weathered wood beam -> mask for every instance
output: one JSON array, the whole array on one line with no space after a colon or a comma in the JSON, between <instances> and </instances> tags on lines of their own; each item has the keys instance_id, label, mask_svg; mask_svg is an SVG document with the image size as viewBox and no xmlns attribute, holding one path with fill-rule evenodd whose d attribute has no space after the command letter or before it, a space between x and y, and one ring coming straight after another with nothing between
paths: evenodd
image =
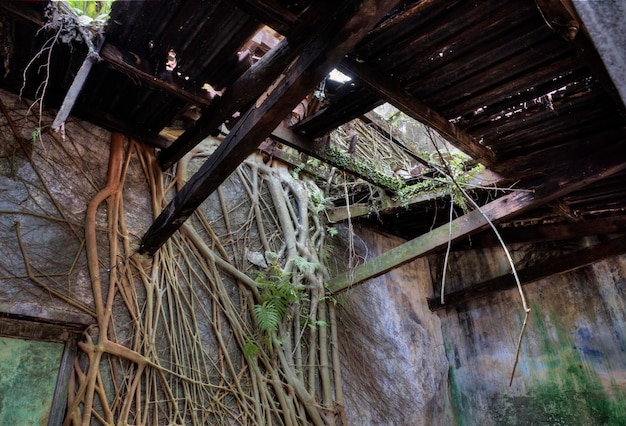
<instances>
[{"instance_id":1,"label":"weathered wood beam","mask_svg":"<svg viewBox=\"0 0 626 426\"><path fill-rule=\"evenodd\" d=\"M222 97L214 99L213 103L203 111L202 115L192 128L187 131L169 147L161 152L158 159L162 170L166 170L178 161L189 151L218 128L222 123L231 118L234 113L244 109L264 92L266 88L279 77L287 65L300 55L305 48L317 37L325 27L324 22L328 18L326 12L330 6L330 2L327 0L316 2L302 16L295 25L300 31L287 38L283 39L279 44L245 72L231 85L226 90Z\"/></svg>"},{"instance_id":2,"label":"weathered wood beam","mask_svg":"<svg viewBox=\"0 0 626 426\"><path fill-rule=\"evenodd\" d=\"M121 133L142 143L161 149L165 148L171 144L172 140L162 135L146 131L143 127L124 121L110 113L104 112L87 104L81 104L81 106L74 111L73 115L77 117L96 124L108 130Z\"/></svg>"},{"instance_id":3,"label":"weathered wood beam","mask_svg":"<svg viewBox=\"0 0 626 426\"><path fill-rule=\"evenodd\" d=\"M29 22L41 27L45 24L42 13L34 9L32 5L27 2L20 2L16 1L12 2L4 1L0 3L0 11L4 11L10 16L24 21Z\"/></svg>"},{"instance_id":4,"label":"weathered wood beam","mask_svg":"<svg viewBox=\"0 0 626 426\"><path fill-rule=\"evenodd\" d=\"M441 136L459 149L488 167L492 166L496 160L494 152L482 145L472 136L451 123L447 119L411 94L389 78L365 63L360 62L354 58L346 58L341 65L361 81L382 95L390 103L408 115L439 132Z\"/></svg>"},{"instance_id":5,"label":"weathered wood beam","mask_svg":"<svg viewBox=\"0 0 626 426\"><path fill-rule=\"evenodd\" d=\"M307 161L302 159L301 156L292 154L283 150L278 147L271 141L269 141L268 147L263 144L259 147L259 151L260 151L268 156L273 160L278 160L291 167L301 169L301 171L315 177L316 178L324 181L329 178L329 169L323 169L307 163Z\"/></svg>"},{"instance_id":6,"label":"weathered wood beam","mask_svg":"<svg viewBox=\"0 0 626 426\"><path fill-rule=\"evenodd\" d=\"M346 123L365 114L385 102L378 94L361 84L352 82L347 82L342 85L323 108L308 116L293 126L293 130L297 132L313 138L321 136Z\"/></svg>"},{"instance_id":7,"label":"weathered wood beam","mask_svg":"<svg viewBox=\"0 0 626 426\"><path fill-rule=\"evenodd\" d=\"M60 108L51 126L52 130L59 131L64 125L69 116L76 101L90 73L91 69L99 57L98 53L104 42L104 38L99 36L95 37L96 46L86 36L86 32L82 30L84 41L88 48L88 53L67 92Z\"/></svg>"},{"instance_id":8,"label":"weathered wood beam","mask_svg":"<svg viewBox=\"0 0 626 426\"><path fill-rule=\"evenodd\" d=\"M209 96L201 90L196 89L169 82L157 77L151 73L144 71L133 64L124 59L132 58L137 61L146 62L146 58L136 58L136 56L126 51L122 48L105 42L100 52L100 57L113 68L123 73L148 84L149 85L163 90L173 95L200 106L206 106L210 104L211 100Z\"/></svg>"},{"instance_id":9,"label":"weathered wood beam","mask_svg":"<svg viewBox=\"0 0 626 426\"><path fill-rule=\"evenodd\" d=\"M321 34L304 48L301 54L289 64L282 75L260 96L252 107L247 111L212 155L165 208L145 234L140 245L140 253L154 254L161 246L186 220L194 211L238 166L277 126L285 117L337 64L397 2L397 0L366 0L357 3L361 6L354 10L355 3L351 3L341 10L335 9L336 15L328 18L327 26Z\"/></svg>"},{"instance_id":10,"label":"weathered wood beam","mask_svg":"<svg viewBox=\"0 0 626 426\"><path fill-rule=\"evenodd\" d=\"M623 233L626 229L626 217L621 216L593 219L589 219L574 223L564 223L505 228L499 230L502 237L507 244L518 244L570 240L578 239L589 236ZM496 247L500 244L493 232L488 230L479 234L472 236L471 243L460 243L453 249L457 250L481 248Z\"/></svg>"},{"instance_id":11,"label":"weathered wood beam","mask_svg":"<svg viewBox=\"0 0 626 426\"><path fill-rule=\"evenodd\" d=\"M615 239L570 253L517 271L520 281L524 285L558 274L569 272L592 264L607 258L626 253L626 236L622 236ZM455 291L445 295L445 304L441 304L440 297L428 298L429 308L433 311L454 306L491 295L497 292L515 288L516 284L512 274L508 274L490 279L462 290Z\"/></svg>"},{"instance_id":12,"label":"weathered wood beam","mask_svg":"<svg viewBox=\"0 0 626 426\"><path fill-rule=\"evenodd\" d=\"M387 212L390 210L430 201L443 197L447 197L449 193L446 191L434 191L418 195L413 197L408 200L398 200L394 201L390 196L380 196L377 204L375 210L378 214ZM349 219L353 219L358 217L370 215L374 211L371 203L357 203L346 206L341 206L328 208L326 214L329 222L334 223Z\"/></svg>"},{"instance_id":13,"label":"weathered wood beam","mask_svg":"<svg viewBox=\"0 0 626 426\"><path fill-rule=\"evenodd\" d=\"M452 221L451 228L446 224L390 250L352 270L332 278L327 284L330 291L335 294L346 290L369 279L382 275L388 271L443 247L450 241L454 242L466 236L486 229L489 225L484 216L495 222L516 216L528 210L545 204L625 169L626 163L616 162L614 157L604 158L600 156L596 163L588 163L575 164L565 173L553 176L533 192L517 191L495 200L481 207L482 212L475 210Z\"/></svg>"}]
</instances>

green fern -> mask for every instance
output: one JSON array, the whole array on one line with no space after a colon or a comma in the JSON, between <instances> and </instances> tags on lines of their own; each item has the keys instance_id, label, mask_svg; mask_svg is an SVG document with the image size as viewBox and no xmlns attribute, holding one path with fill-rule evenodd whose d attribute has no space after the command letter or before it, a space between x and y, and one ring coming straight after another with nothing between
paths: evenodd
<instances>
[{"instance_id":1,"label":"green fern","mask_svg":"<svg viewBox=\"0 0 626 426\"><path fill-rule=\"evenodd\" d=\"M308 262L307 260L300 256L296 256L293 260L296 267L302 272L314 272L318 265L317 263L312 262Z\"/></svg>"},{"instance_id":2,"label":"green fern","mask_svg":"<svg viewBox=\"0 0 626 426\"><path fill-rule=\"evenodd\" d=\"M292 283L292 274L283 270L277 263L277 255L267 252L266 257L270 264L266 271L258 274L255 280L260 292L258 303L253 307L253 314L260 332L259 338L264 347L271 347L272 343L281 342L277 337L279 325L287 316L292 305L308 299L303 287ZM293 259L297 271L314 271L318 264L309 262L299 256Z\"/></svg>"}]
</instances>

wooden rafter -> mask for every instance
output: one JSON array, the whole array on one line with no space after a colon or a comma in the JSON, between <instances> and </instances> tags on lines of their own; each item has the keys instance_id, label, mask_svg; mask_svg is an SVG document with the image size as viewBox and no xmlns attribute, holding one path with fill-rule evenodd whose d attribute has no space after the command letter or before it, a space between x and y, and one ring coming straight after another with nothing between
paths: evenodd
<instances>
[{"instance_id":1,"label":"wooden rafter","mask_svg":"<svg viewBox=\"0 0 626 426\"><path fill-rule=\"evenodd\" d=\"M147 58L135 58L132 53L126 51L122 48L109 43L105 43L100 53L101 58L107 62L113 68L123 73L131 75L134 78L150 86L157 88L177 97L199 106L206 106L211 103L211 99L204 93L194 88L184 86L178 83L170 82L164 80L156 76L152 73L141 70L135 64L128 62L127 58L133 58L134 60L145 64L149 62Z\"/></svg>"},{"instance_id":2,"label":"wooden rafter","mask_svg":"<svg viewBox=\"0 0 626 426\"><path fill-rule=\"evenodd\" d=\"M621 236L615 239L589 247L542 262L517 271L519 277L522 284L528 284L554 275L572 271L592 264L610 257L626 253L626 236ZM511 273L489 279L481 283L445 295L445 304L441 304L440 298L428 298L428 306L432 311L454 306L484 297L500 291L515 288L516 284Z\"/></svg>"},{"instance_id":3,"label":"wooden rafter","mask_svg":"<svg viewBox=\"0 0 626 426\"><path fill-rule=\"evenodd\" d=\"M260 96L252 107L246 112L213 154L166 207L145 234L140 247L142 253L153 254L184 222L203 201L229 176L244 159L255 150L258 146L284 118L318 83L367 33L397 2L396 0L367 0L359 3L360 7L356 11L352 10L354 3L341 10L335 9L336 15L328 18L326 27L317 38L303 48L302 53L288 65L283 74Z\"/></svg>"},{"instance_id":4,"label":"wooden rafter","mask_svg":"<svg viewBox=\"0 0 626 426\"><path fill-rule=\"evenodd\" d=\"M626 169L626 164L607 157L599 157L596 162L582 163L564 173L553 176L533 192L521 191L512 192L481 207L482 212L475 210L452 221L452 226L446 224L390 250L350 271L335 277L327 283L329 290L335 294L346 290L367 280L381 275L399 266L444 247L450 241L455 242L467 236L486 229L489 225L485 217L486 216L493 222L517 216L524 212L550 202L574 191Z\"/></svg>"},{"instance_id":5,"label":"wooden rafter","mask_svg":"<svg viewBox=\"0 0 626 426\"><path fill-rule=\"evenodd\" d=\"M379 95L363 86L355 83L344 83L337 91L337 92L324 107L324 108L305 118L293 126L293 130L312 138L318 137L352 120L361 116L384 102Z\"/></svg>"},{"instance_id":6,"label":"wooden rafter","mask_svg":"<svg viewBox=\"0 0 626 426\"><path fill-rule=\"evenodd\" d=\"M377 92L390 103L408 115L439 132L444 138L459 149L488 167L495 163L495 153L481 144L472 136L448 121L447 119L388 78L370 66L353 58L348 58L342 62L342 66L373 90Z\"/></svg>"},{"instance_id":7,"label":"wooden rafter","mask_svg":"<svg viewBox=\"0 0 626 426\"><path fill-rule=\"evenodd\" d=\"M278 126L270 135L271 139L286 145L297 150L302 153L318 159L338 169L349 173L374 185L389 191L394 191L396 190L388 186L384 182L380 182L354 168L349 164L345 164L328 156L324 149L323 145L301 135L284 126Z\"/></svg>"},{"instance_id":8,"label":"wooden rafter","mask_svg":"<svg viewBox=\"0 0 626 426\"><path fill-rule=\"evenodd\" d=\"M297 16L284 7L280 2L272 0L255 1L245 0L237 0L237 6L251 14L253 16L257 16L259 20L273 29L286 36L293 23L297 20Z\"/></svg>"}]
</instances>

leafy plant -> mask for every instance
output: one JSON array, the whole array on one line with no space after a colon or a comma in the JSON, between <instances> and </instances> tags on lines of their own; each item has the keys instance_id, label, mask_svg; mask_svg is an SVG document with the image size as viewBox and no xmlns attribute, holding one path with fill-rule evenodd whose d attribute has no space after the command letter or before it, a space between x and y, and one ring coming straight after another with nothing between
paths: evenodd
<instances>
[{"instance_id":1,"label":"leafy plant","mask_svg":"<svg viewBox=\"0 0 626 426\"><path fill-rule=\"evenodd\" d=\"M300 163L299 165L292 170L291 174L294 179L299 179L299 175L305 167L306 165L306 163Z\"/></svg>"},{"instance_id":2,"label":"leafy plant","mask_svg":"<svg viewBox=\"0 0 626 426\"><path fill-rule=\"evenodd\" d=\"M247 357L252 359L258 352L259 351L259 347L256 342L256 335L252 336L247 336L242 348L244 353Z\"/></svg>"},{"instance_id":3,"label":"leafy plant","mask_svg":"<svg viewBox=\"0 0 626 426\"><path fill-rule=\"evenodd\" d=\"M326 205L331 199L331 197L324 197L323 193L318 191L319 192L310 192L310 199L313 206L314 213L320 213L326 210Z\"/></svg>"},{"instance_id":4,"label":"leafy plant","mask_svg":"<svg viewBox=\"0 0 626 426\"><path fill-rule=\"evenodd\" d=\"M57 4L65 4L70 7L73 12L78 16L82 25L96 27L103 27L107 20L111 11L112 4L114 0L58 0Z\"/></svg>"},{"instance_id":5,"label":"leafy plant","mask_svg":"<svg viewBox=\"0 0 626 426\"><path fill-rule=\"evenodd\" d=\"M260 290L259 303L254 306L253 313L260 331L262 331L265 337L269 337L269 341L276 340L276 335L279 325L285 318L291 305L306 298L304 287L295 285L291 283L292 273L284 271L276 262L276 257L267 256L270 263L267 272L259 273L255 281ZM293 261L300 270L307 270L315 267L315 263L307 262L304 258L296 257Z\"/></svg>"},{"instance_id":6,"label":"leafy plant","mask_svg":"<svg viewBox=\"0 0 626 426\"><path fill-rule=\"evenodd\" d=\"M325 154L331 163L339 167L343 167L351 170L362 176L368 177L373 184L389 189L396 192L405 186L404 180L387 174L378 168L377 164L368 160L363 159L353 158L348 154L334 147L327 147Z\"/></svg>"}]
</instances>

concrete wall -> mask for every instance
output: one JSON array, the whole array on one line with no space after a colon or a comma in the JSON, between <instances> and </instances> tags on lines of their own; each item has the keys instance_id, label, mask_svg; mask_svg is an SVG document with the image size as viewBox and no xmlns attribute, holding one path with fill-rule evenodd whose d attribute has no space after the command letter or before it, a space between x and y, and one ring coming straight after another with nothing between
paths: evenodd
<instances>
[{"instance_id":1,"label":"concrete wall","mask_svg":"<svg viewBox=\"0 0 626 426\"><path fill-rule=\"evenodd\" d=\"M337 310L342 369L347 415L350 425L451 425L447 384L448 363L445 356L439 318L428 310L426 299L430 285L430 273L428 263L425 259L420 259L364 284L349 290L338 298ZM365 228L357 228L353 241L356 254L355 260L362 262L402 243L400 239L374 232ZM349 257L347 230L340 227L341 231L335 242L333 258L345 260Z\"/></svg>"},{"instance_id":2,"label":"concrete wall","mask_svg":"<svg viewBox=\"0 0 626 426\"><path fill-rule=\"evenodd\" d=\"M548 424L577 425L611 425L626 424L626 304L624 298L626 287L626 257L621 256L570 273L554 276L523 287L532 311L521 349L519 364L511 387L508 382L513 368L517 343L524 315L518 292L513 290L500 293L441 312L440 316L447 357L450 363L449 386L457 425L528 425ZM507 269L501 249L478 251L453 255L448 278L452 288L469 284L482 273L499 275ZM441 269L441 257L431 258L431 267ZM513 253L518 260L521 252L528 254L528 249ZM440 272L433 274L439 279Z\"/></svg>"}]
</instances>

